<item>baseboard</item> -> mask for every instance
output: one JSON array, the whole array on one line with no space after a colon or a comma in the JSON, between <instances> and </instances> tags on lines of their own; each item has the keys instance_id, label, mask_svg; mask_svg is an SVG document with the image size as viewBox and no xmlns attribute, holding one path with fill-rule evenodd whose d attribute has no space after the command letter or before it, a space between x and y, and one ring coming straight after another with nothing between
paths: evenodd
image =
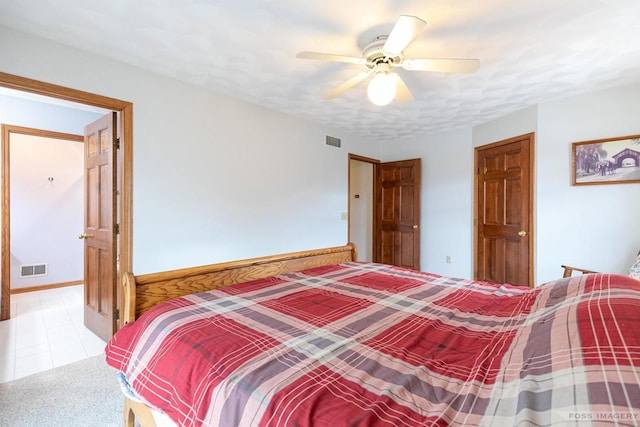
<instances>
[{"instance_id":1,"label":"baseboard","mask_svg":"<svg viewBox=\"0 0 640 427\"><path fill-rule=\"evenodd\" d=\"M17 294L38 291L59 288L84 284L84 280L77 280L75 281L63 282L59 283L43 285L22 288L12 289L10 290L10 294Z\"/></svg>"}]
</instances>

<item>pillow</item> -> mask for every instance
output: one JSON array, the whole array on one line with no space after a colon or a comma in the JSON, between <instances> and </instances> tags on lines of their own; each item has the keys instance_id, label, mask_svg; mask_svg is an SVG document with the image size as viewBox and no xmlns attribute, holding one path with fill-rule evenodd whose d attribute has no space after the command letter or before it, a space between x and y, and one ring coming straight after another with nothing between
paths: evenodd
<instances>
[{"instance_id":1,"label":"pillow","mask_svg":"<svg viewBox=\"0 0 640 427\"><path fill-rule=\"evenodd\" d=\"M639 254L634 263L630 269L629 276L634 278L640 280L640 254Z\"/></svg>"}]
</instances>

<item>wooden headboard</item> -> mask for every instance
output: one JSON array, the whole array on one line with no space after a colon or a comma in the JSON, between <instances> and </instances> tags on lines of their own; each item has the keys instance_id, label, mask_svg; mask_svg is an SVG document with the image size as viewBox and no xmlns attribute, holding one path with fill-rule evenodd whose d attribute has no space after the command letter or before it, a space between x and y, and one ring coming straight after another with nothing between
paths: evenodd
<instances>
[{"instance_id":1,"label":"wooden headboard","mask_svg":"<svg viewBox=\"0 0 640 427\"><path fill-rule=\"evenodd\" d=\"M124 322L132 322L141 314L156 304L176 297L209 290L247 281L315 267L357 260L357 250L353 242L346 245L335 247L289 253L208 265L148 274L138 275L128 272L123 276L124 297L123 318Z\"/></svg>"}]
</instances>

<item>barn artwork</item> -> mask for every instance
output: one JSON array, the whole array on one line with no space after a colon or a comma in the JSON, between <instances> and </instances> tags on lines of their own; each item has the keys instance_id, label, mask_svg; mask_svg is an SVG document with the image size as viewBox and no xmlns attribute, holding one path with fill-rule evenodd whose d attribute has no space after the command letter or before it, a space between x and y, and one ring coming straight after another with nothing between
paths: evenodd
<instances>
[{"instance_id":1,"label":"barn artwork","mask_svg":"<svg viewBox=\"0 0 640 427\"><path fill-rule=\"evenodd\" d=\"M629 136L572 143L572 161L573 165L572 180L573 185L613 184L624 183L640 183L640 135Z\"/></svg>"}]
</instances>

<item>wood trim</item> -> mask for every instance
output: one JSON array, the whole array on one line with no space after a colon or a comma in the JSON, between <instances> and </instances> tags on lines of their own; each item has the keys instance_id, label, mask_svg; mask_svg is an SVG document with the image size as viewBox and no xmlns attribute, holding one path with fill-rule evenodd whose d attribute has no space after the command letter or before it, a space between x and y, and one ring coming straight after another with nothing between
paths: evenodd
<instances>
[{"instance_id":1,"label":"wood trim","mask_svg":"<svg viewBox=\"0 0 640 427\"><path fill-rule=\"evenodd\" d=\"M2 125L2 152L3 164L1 176L2 182L1 233L2 231L1 254L0 260L2 267L2 271L0 276L1 288L0 321L10 319L10 270L5 267L10 265L10 230L9 217L10 205L9 201L10 175L8 168L4 167L4 163L9 161L9 132L6 125Z\"/></svg>"},{"instance_id":2,"label":"wood trim","mask_svg":"<svg viewBox=\"0 0 640 427\"><path fill-rule=\"evenodd\" d=\"M58 139L70 141L74 141L84 143L84 136L75 134L65 133L34 128L25 127L6 124L3 124L3 135L5 135L5 129L11 133L35 136L40 137L54 139ZM4 164L4 158L3 161Z\"/></svg>"},{"instance_id":3,"label":"wood trim","mask_svg":"<svg viewBox=\"0 0 640 427\"><path fill-rule=\"evenodd\" d=\"M123 277L123 272L133 271L132 257L133 237L133 143L133 105L129 103L120 111L120 118L121 140L125 142L120 149L121 162L120 193L120 210L119 215L120 223L119 250L119 265L117 265L117 278L116 283L119 285ZM124 297L121 291L121 287L117 286L117 299L119 308L124 306ZM118 328L124 326L125 320L121 315Z\"/></svg>"},{"instance_id":4,"label":"wood trim","mask_svg":"<svg viewBox=\"0 0 640 427\"><path fill-rule=\"evenodd\" d=\"M17 90L98 107L120 112L120 126L121 148L120 155L121 165L120 218L119 254L120 264L119 277L123 271L130 271L132 266L132 240L133 226L132 221L133 199L132 189L133 175L133 104L130 102L82 91L15 75L0 72L0 86ZM6 276L3 268L1 289L2 301L0 308L0 320L10 319L10 279ZM9 259L9 252L2 249L2 263ZM5 179L5 173L3 169L2 174L3 183ZM113 285L119 287L120 279ZM5 209L3 193L2 209ZM1 224L4 232L5 224Z\"/></svg>"},{"instance_id":5,"label":"wood trim","mask_svg":"<svg viewBox=\"0 0 640 427\"><path fill-rule=\"evenodd\" d=\"M11 289L11 295L31 292L60 288L81 285L85 282L82 280L77 280L75 281L70 281L51 284L41 285L23 288Z\"/></svg>"},{"instance_id":6,"label":"wood trim","mask_svg":"<svg viewBox=\"0 0 640 427\"><path fill-rule=\"evenodd\" d=\"M348 154L348 159L351 160L355 160L370 163L381 163L381 161L376 159L363 156L351 153Z\"/></svg>"},{"instance_id":7,"label":"wood trim","mask_svg":"<svg viewBox=\"0 0 640 427\"><path fill-rule=\"evenodd\" d=\"M575 267L564 265L560 265L563 269L563 278L571 277L573 273L573 271L576 271L582 274L597 274L598 272L590 270Z\"/></svg>"},{"instance_id":8,"label":"wood trim","mask_svg":"<svg viewBox=\"0 0 640 427\"><path fill-rule=\"evenodd\" d=\"M120 100L87 92L23 77L18 76L2 72L0 72L0 86L12 89L65 100L117 111L122 111L132 103Z\"/></svg>"},{"instance_id":9,"label":"wood trim","mask_svg":"<svg viewBox=\"0 0 640 427\"><path fill-rule=\"evenodd\" d=\"M129 272L123 274L123 291L125 302L123 306L123 319L127 322L132 322L141 314L156 304L176 297L219 288L234 284L314 267L328 265L357 260L357 249L353 243L342 246L296 252L207 265L154 273L145 274L136 276Z\"/></svg>"}]
</instances>

